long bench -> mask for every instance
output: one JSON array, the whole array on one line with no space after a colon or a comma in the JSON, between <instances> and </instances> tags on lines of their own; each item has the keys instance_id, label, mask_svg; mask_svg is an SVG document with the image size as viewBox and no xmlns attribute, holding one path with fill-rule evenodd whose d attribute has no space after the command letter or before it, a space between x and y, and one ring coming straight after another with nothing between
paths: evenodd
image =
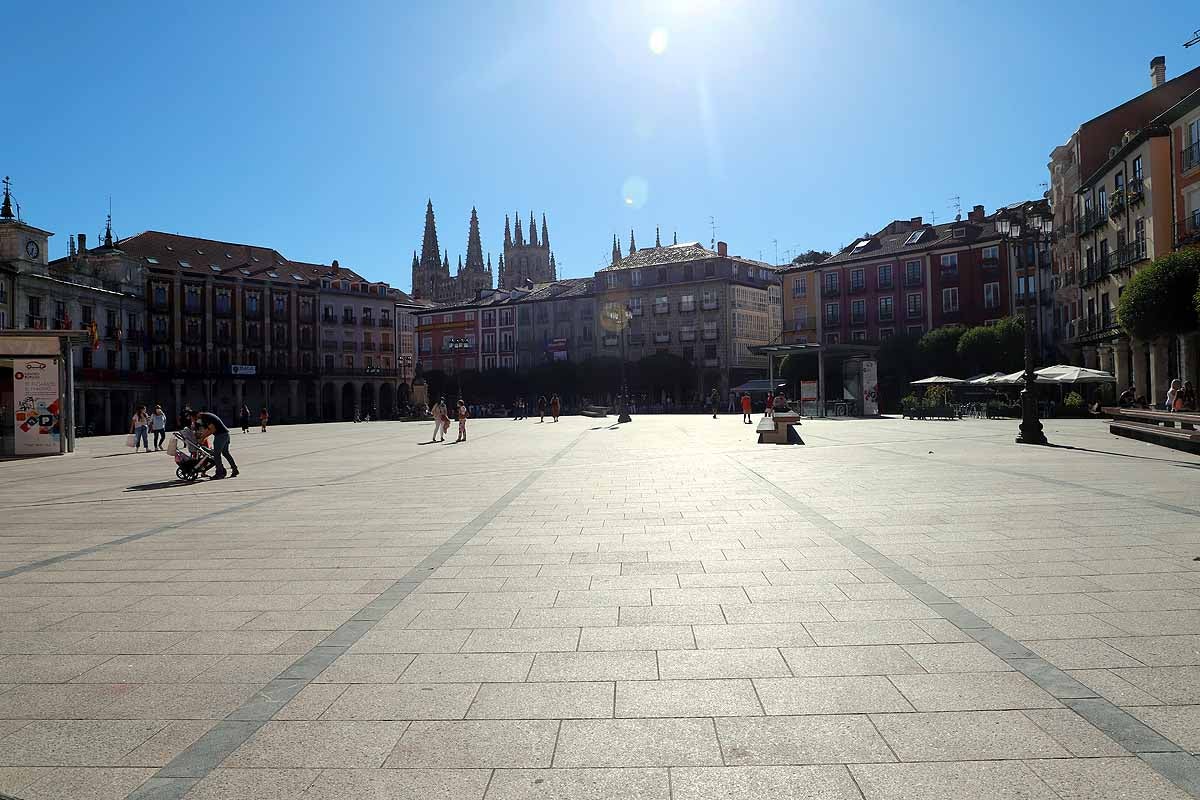
<instances>
[{"instance_id":1,"label":"long bench","mask_svg":"<svg viewBox=\"0 0 1200 800\"><path fill-rule=\"evenodd\" d=\"M764 416L757 425L758 443L767 444L805 444L795 428L800 424L798 414L790 411L781 411L776 412L771 416Z\"/></svg>"},{"instance_id":2,"label":"long bench","mask_svg":"<svg viewBox=\"0 0 1200 800\"><path fill-rule=\"evenodd\" d=\"M1116 407L1103 407L1102 412L1111 418L1109 430L1113 434L1200 455L1200 414L1162 411Z\"/></svg>"}]
</instances>

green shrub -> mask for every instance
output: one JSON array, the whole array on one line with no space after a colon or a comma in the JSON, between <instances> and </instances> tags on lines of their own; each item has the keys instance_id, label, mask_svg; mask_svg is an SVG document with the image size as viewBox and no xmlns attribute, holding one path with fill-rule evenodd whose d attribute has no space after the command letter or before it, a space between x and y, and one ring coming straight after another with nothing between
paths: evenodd
<instances>
[{"instance_id":1,"label":"green shrub","mask_svg":"<svg viewBox=\"0 0 1200 800\"><path fill-rule=\"evenodd\" d=\"M1075 413L1079 413L1083 411L1084 407L1084 398L1077 392L1073 391L1067 394L1063 402L1063 406L1068 412Z\"/></svg>"},{"instance_id":2,"label":"green shrub","mask_svg":"<svg viewBox=\"0 0 1200 800\"><path fill-rule=\"evenodd\" d=\"M948 405L952 402L953 396L952 390L949 386L939 385L929 386L924 395L923 404L927 407L935 407Z\"/></svg>"},{"instance_id":3,"label":"green shrub","mask_svg":"<svg viewBox=\"0 0 1200 800\"><path fill-rule=\"evenodd\" d=\"M1161 336L1187 332L1196 329L1200 315L1195 303L1200 281L1200 247L1175 252L1157 259L1134 275L1121 295L1117 307L1119 323L1126 332L1139 339L1151 340Z\"/></svg>"}]
</instances>

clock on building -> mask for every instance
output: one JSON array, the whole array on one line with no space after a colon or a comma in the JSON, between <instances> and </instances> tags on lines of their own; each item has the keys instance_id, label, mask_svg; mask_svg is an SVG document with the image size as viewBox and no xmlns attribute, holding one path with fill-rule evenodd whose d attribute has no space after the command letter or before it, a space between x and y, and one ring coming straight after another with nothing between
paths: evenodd
<instances>
[{"instance_id":1,"label":"clock on building","mask_svg":"<svg viewBox=\"0 0 1200 800\"><path fill-rule=\"evenodd\" d=\"M28 258L33 259L38 259L40 254L40 248L38 242L32 239L31 239L26 242L25 249Z\"/></svg>"}]
</instances>

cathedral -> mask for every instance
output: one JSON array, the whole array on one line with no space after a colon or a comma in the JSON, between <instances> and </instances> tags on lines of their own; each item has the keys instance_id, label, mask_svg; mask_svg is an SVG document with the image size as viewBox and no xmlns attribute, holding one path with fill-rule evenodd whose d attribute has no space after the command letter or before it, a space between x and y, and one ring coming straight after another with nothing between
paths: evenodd
<instances>
[{"instance_id":1,"label":"cathedral","mask_svg":"<svg viewBox=\"0 0 1200 800\"><path fill-rule=\"evenodd\" d=\"M423 239L420 256L414 251L412 265L412 296L416 299L439 303L458 303L475 299L481 290L493 288L493 272L490 254L484 259L477 213L473 207L471 214L465 263L459 256L456 275L451 273L448 251L444 252L439 247L433 206L431 200L427 204ZM530 212L528 241L524 234L520 217L516 215L515 232L507 214L505 221L504 249L499 261L496 287L504 289L519 288L531 284L548 283L556 280L557 267L555 257L549 246L549 236L546 218L542 216L540 238L537 231L535 217Z\"/></svg>"}]
</instances>

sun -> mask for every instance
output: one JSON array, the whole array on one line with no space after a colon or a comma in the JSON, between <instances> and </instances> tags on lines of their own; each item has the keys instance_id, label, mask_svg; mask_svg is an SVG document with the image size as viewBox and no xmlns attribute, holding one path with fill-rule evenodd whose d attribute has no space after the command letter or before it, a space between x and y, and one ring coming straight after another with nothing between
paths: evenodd
<instances>
[{"instance_id":1,"label":"sun","mask_svg":"<svg viewBox=\"0 0 1200 800\"><path fill-rule=\"evenodd\" d=\"M662 55L668 47L669 41L669 35L667 30L662 27L656 27L651 31L648 42L649 49L656 55Z\"/></svg>"}]
</instances>

